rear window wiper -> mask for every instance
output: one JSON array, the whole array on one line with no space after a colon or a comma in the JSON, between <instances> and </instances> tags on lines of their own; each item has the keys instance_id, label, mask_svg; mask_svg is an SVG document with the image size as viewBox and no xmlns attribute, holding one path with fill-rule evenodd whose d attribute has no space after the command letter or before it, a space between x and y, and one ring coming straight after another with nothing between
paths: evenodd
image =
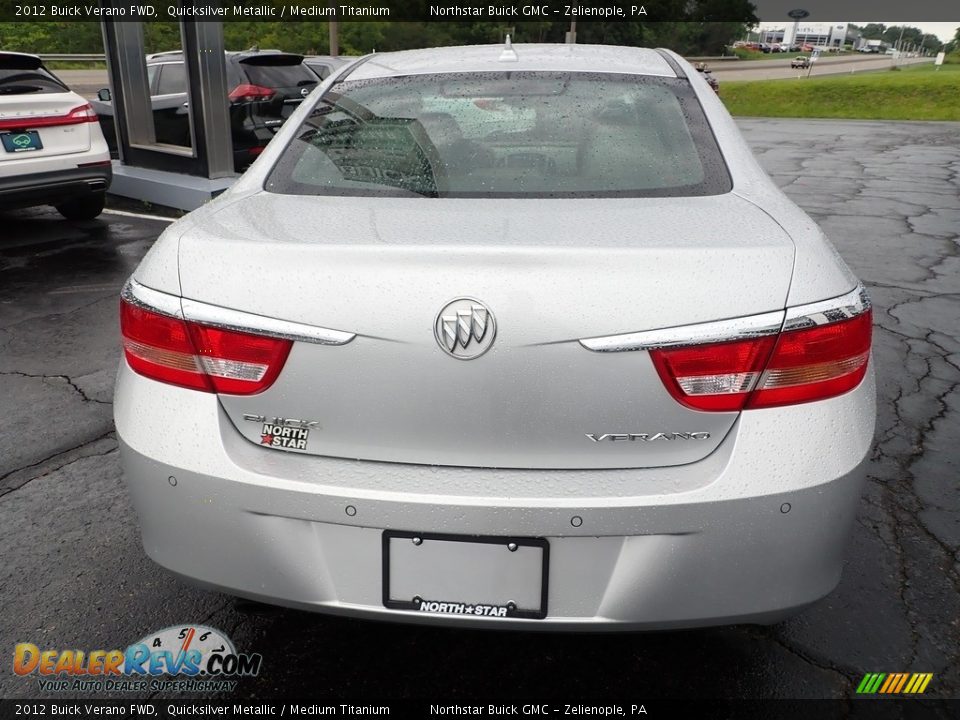
<instances>
[{"instance_id":1,"label":"rear window wiper","mask_svg":"<svg viewBox=\"0 0 960 720\"><path fill-rule=\"evenodd\" d=\"M38 92L42 92L44 88L39 86L31 85L9 85L11 86L0 85L0 94L6 95L19 94L26 94Z\"/></svg>"}]
</instances>

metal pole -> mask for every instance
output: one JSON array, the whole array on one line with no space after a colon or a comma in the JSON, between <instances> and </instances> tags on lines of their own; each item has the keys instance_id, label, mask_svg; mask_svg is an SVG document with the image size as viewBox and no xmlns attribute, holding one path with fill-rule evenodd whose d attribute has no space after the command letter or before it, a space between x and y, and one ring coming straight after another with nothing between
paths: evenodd
<instances>
[{"instance_id":1,"label":"metal pole","mask_svg":"<svg viewBox=\"0 0 960 720\"><path fill-rule=\"evenodd\" d=\"M576 44L576 21L571 21L570 26L570 30L567 32L565 40L566 44Z\"/></svg>"},{"instance_id":2,"label":"metal pole","mask_svg":"<svg viewBox=\"0 0 960 720\"><path fill-rule=\"evenodd\" d=\"M894 66L899 66L900 62L900 58L902 51L901 45L903 36L905 29L905 25L902 25L899 37L897 42L895 46L896 50L894 61Z\"/></svg>"},{"instance_id":3,"label":"metal pole","mask_svg":"<svg viewBox=\"0 0 960 720\"><path fill-rule=\"evenodd\" d=\"M334 57L339 56L339 22L337 18L335 6L333 0L327 0L327 5L334 13L328 24L329 54Z\"/></svg>"},{"instance_id":4,"label":"metal pole","mask_svg":"<svg viewBox=\"0 0 960 720\"><path fill-rule=\"evenodd\" d=\"M336 19L329 22L329 37L330 55L336 58L339 54L339 41L338 36L339 32L339 23Z\"/></svg>"},{"instance_id":5,"label":"metal pole","mask_svg":"<svg viewBox=\"0 0 960 720\"><path fill-rule=\"evenodd\" d=\"M212 179L232 176L234 172L234 163L230 116L226 99L229 89L227 80L222 22L203 22L181 21L181 33L186 70L189 78L188 91L191 124L195 155L198 159L204 176Z\"/></svg>"}]
</instances>

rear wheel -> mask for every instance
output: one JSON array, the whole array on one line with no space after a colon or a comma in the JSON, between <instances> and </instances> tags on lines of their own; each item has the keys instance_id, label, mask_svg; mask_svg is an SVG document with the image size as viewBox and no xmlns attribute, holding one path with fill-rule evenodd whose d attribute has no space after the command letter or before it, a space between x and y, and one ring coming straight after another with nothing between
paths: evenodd
<instances>
[{"instance_id":1,"label":"rear wheel","mask_svg":"<svg viewBox=\"0 0 960 720\"><path fill-rule=\"evenodd\" d=\"M95 218L100 215L104 208L105 200L105 193L101 192L59 204L55 206L58 212L67 219L72 220L87 220Z\"/></svg>"}]
</instances>

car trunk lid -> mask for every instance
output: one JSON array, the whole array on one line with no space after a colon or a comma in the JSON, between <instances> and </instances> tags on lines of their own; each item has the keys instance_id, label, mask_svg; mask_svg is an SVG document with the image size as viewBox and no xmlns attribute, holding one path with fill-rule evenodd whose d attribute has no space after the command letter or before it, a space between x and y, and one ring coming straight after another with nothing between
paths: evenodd
<instances>
[{"instance_id":1,"label":"car trunk lid","mask_svg":"<svg viewBox=\"0 0 960 720\"><path fill-rule=\"evenodd\" d=\"M30 157L45 157L89 151L91 143L90 127L96 123L92 110L81 110L87 103L72 92L63 91L58 93L33 93L10 95L0 95L0 133L8 137L0 149L0 162ZM86 117L94 117L93 122L88 122Z\"/></svg>"},{"instance_id":2,"label":"car trunk lid","mask_svg":"<svg viewBox=\"0 0 960 720\"><path fill-rule=\"evenodd\" d=\"M736 421L737 412L702 413L688 409L669 397L646 352L596 353L585 348L578 340L732 318L783 309L792 271L795 246L783 230L762 211L734 194L693 198L545 200L455 200L298 197L262 193L225 207L185 234L180 245L180 274L184 298L265 316L357 334L356 339L340 347L297 342L278 381L264 393L247 397L221 395L221 403L238 430L251 441L273 446L278 427L305 443L279 443L291 451L361 459L444 465L539 468L611 468L677 465L697 461L714 450ZM444 351L437 317L452 299L475 298L491 313L496 333L488 352L467 362Z\"/></svg>"}]
</instances>

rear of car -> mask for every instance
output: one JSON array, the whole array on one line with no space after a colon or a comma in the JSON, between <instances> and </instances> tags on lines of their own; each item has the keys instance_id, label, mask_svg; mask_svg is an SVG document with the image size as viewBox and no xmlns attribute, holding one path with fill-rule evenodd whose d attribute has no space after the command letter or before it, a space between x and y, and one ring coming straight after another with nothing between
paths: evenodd
<instances>
[{"instance_id":1,"label":"rear of car","mask_svg":"<svg viewBox=\"0 0 960 720\"><path fill-rule=\"evenodd\" d=\"M228 87L227 103L230 119L235 169L240 172L246 169L261 153L283 123L318 83L319 79L303 62L303 56L267 50L250 50L239 52L227 52L225 56ZM187 78L182 53L173 51L153 54L147 57L147 72L157 143L189 147L191 139ZM104 133L115 150L116 144L112 106L107 100L95 103Z\"/></svg>"},{"instance_id":2,"label":"rear of car","mask_svg":"<svg viewBox=\"0 0 960 720\"><path fill-rule=\"evenodd\" d=\"M356 57L346 56L306 56L303 63L321 80L325 80L336 71L357 59Z\"/></svg>"},{"instance_id":3,"label":"rear of car","mask_svg":"<svg viewBox=\"0 0 960 720\"><path fill-rule=\"evenodd\" d=\"M0 52L0 189L0 207L27 207L52 203L66 217L72 219L89 219L99 214L103 207L104 196L112 177L109 153L92 107L80 96L72 92L55 76L46 69L38 57L24 54Z\"/></svg>"},{"instance_id":4,"label":"rear of car","mask_svg":"<svg viewBox=\"0 0 960 720\"><path fill-rule=\"evenodd\" d=\"M228 53L228 78L232 88L229 94L235 165L238 171L245 169L263 150L283 123L318 84L318 77L303 63L303 56L287 53L260 51Z\"/></svg>"},{"instance_id":5,"label":"rear of car","mask_svg":"<svg viewBox=\"0 0 960 720\"><path fill-rule=\"evenodd\" d=\"M124 348L114 407L123 463L150 557L183 577L242 596L328 612L401 620L552 629L623 629L775 621L825 596L837 583L873 431L874 383L869 360L871 309L863 290L817 229L762 173L710 86L673 53L631 48L520 45L411 51L368 57L294 114L262 157L228 194L170 227L132 277L120 305Z\"/></svg>"}]
</instances>

